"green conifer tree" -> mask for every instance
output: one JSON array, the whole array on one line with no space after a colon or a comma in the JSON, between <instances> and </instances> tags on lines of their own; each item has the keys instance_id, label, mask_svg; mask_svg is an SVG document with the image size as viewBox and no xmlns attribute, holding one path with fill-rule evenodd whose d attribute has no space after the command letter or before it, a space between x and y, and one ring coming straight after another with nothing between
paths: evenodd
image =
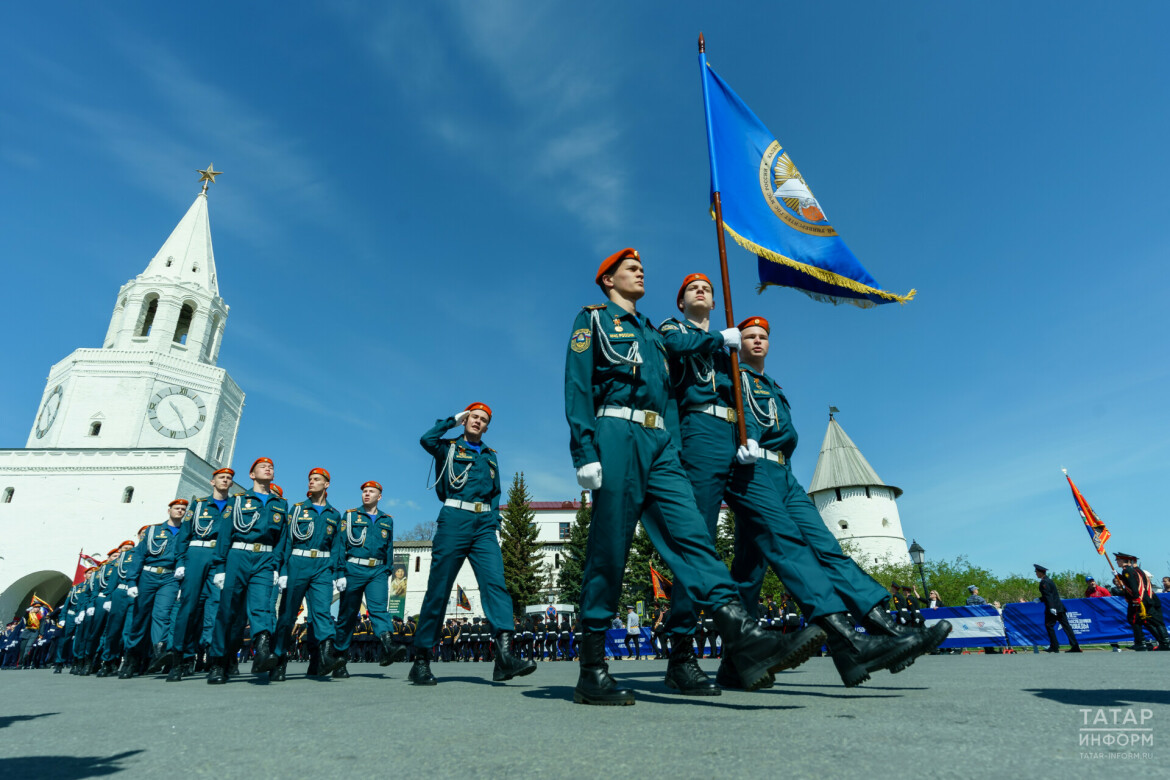
<instances>
[{"instance_id":1,"label":"green conifer tree","mask_svg":"<svg viewBox=\"0 0 1170 780\"><path fill-rule=\"evenodd\" d=\"M573 605L580 613L581 603L581 589L591 516L591 507L587 502L587 493L583 491L581 495L580 506L570 527L570 534L562 554L562 562L557 581L561 602Z\"/></svg>"},{"instance_id":2,"label":"green conifer tree","mask_svg":"<svg viewBox=\"0 0 1170 780\"><path fill-rule=\"evenodd\" d=\"M531 497L527 490L523 472L514 475L513 482L508 492L507 506L501 514L501 547L506 588L513 601L513 613L522 616L525 607L537 602L542 584L540 546L537 541L538 531L535 522L535 514L530 508Z\"/></svg>"}]
</instances>

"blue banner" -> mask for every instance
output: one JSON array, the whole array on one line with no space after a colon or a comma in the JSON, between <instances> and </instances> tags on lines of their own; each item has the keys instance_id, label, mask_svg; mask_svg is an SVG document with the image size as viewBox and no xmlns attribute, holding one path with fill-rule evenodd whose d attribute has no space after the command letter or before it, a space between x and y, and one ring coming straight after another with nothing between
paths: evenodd
<instances>
[{"instance_id":1,"label":"blue banner","mask_svg":"<svg viewBox=\"0 0 1170 780\"><path fill-rule=\"evenodd\" d=\"M631 639L629 653L627 654L625 643L628 633L626 629L610 629L606 631L606 655L615 659L633 657L634 644ZM642 657L654 657L654 651L651 628L646 627L640 627L640 652Z\"/></svg>"},{"instance_id":2,"label":"blue banner","mask_svg":"<svg viewBox=\"0 0 1170 780\"><path fill-rule=\"evenodd\" d=\"M1073 599L1064 600L1068 620L1080 644L1133 643L1133 630L1126 620L1126 601L1120 597ZM1006 634L1013 646L1047 646L1049 642L1044 623L1044 605L1038 602L1007 604L1003 615ZM1156 594L1161 601L1164 613L1170 606L1170 594ZM1062 627L1056 624L1057 637L1063 645L1069 643Z\"/></svg>"}]
</instances>

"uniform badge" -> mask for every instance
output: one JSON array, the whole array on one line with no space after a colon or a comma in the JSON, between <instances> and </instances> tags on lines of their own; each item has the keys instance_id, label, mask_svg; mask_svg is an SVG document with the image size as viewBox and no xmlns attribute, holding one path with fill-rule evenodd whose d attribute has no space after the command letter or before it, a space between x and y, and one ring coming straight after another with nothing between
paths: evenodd
<instances>
[{"instance_id":1,"label":"uniform badge","mask_svg":"<svg viewBox=\"0 0 1170 780\"><path fill-rule=\"evenodd\" d=\"M494 479L496 478L496 470L493 466L489 466L489 470L491 478Z\"/></svg>"},{"instance_id":2,"label":"uniform badge","mask_svg":"<svg viewBox=\"0 0 1170 780\"><path fill-rule=\"evenodd\" d=\"M575 331L572 335L570 341L571 349L575 352L579 353L583 352L589 348L591 340L591 329L582 328Z\"/></svg>"},{"instance_id":3,"label":"uniform badge","mask_svg":"<svg viewBox=\"0 0 1170 780\"><path fill-rule=\"evenodd\" d=\"M250 509L252 508L252 504L251 500L247 500L249 501L246 501L243 508L246 509Z\"/></svg>"},{"instance_id":4,"label":"uniform badge","mask_svg":"<svg viewBox=\"0 0 1170 780\"><path fill-rule=\"evenodd\" d=\"M225 519L229 517L231 513L230 509L225 508L220 517L225 518Z\"/></svg>"},{"instance_id":5,"label":"uniform badge","mask_svg":"<svg viewBox=\"0 0 1170 780\"><path fill-rule=\"evenodd\" d=\"M278 512L274 512L272 516L274 524L278 524L282 522L283 517L282 513Z\"/></svg>"},{"instance_id":6,"label":"uniform badge","mask_svg":"<svg viewBox=\"0 0 1170 780\"><path fill-rule=\"evenodd\" d=\"M327 535L331 535L334 531L334 527L332 525L328 525L330 526L327 526Z\"/></svg>"},{"instance_id":7,"label":"uniform badge","mask_svg":"<svg viewBox=\"0 0 1170 780\"><path fill-rule=\"evenodd\" d=\"M662 324L660 330L665 331L677 331L678 327L673 323L668 321L668 322Z\"/></svg>"},{"instance_id":8,"label":"uniform badge","mask_svg":"<svg viewBox=\"0 0 1170 780\"><path fill-rule=\"evenodd\" d=\"M388 530L382 528L381 533L383 539L384 539L388 538L389 534Z\"/></svg>"},{"instance_id":9,"label":"uniform badge","mask_svg":"<svg viewBox=\"0 0 1170 780\"><path fill-rule=\"evenodd\" d=\"M193 516L193 510L189 510L184 516L184 520L190 520Z\"/></svg>"}]
</instances>

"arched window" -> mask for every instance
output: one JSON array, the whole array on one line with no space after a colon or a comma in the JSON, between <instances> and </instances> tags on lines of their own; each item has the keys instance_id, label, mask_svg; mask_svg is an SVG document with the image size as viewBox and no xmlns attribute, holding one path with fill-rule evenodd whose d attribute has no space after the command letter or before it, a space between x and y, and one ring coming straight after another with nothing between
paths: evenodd
<instances>
[{"instance_id":1,"label":"arched window","mask_svg":"<svg viewBox=\"0 0 1170 780\"><path fill-rule=\"evenodd\" d=\"M3 496L2 503L11 503L14 493L14 487L8 487L3 491Z\"/></svg>"},{"instance_id":2,"label":"arched window","mask_svg":"<svg viewBox=\"0 0 1170 780\"><path fill-rule=\"evenodd\" d=\"M421 556L416 556L415 563L415 567L414 569L417 574L420 570L421 560Z\"/></svg>"},{"instance_id":3,"label":"arched window","mask_svg":"<svg viewBox=\"0 0 1170 780\"><path fill-rule=\"evenodd\" d=\"M122 503L128 504L131 503L134 493L134 488L131 486L129 486L124 489L122 497Z\"/></svg>"},{"instance_id":4,"label":"arched window","mask_svg":"<svg viewBox=\"0 0 1170 780\"><path fill-rule=\"evenodd\" d=\"M142 308L140 312L138 323L134 333L138 337L146 337L150 335L154 320L157 313L158 303L158 294L152 294L143 300Z\"/></svg>"},{"instance_id":5,"label":"arched window","mask_svg":"<svg viewBox=\"0 0 1170 780\"><path fill-rule=\"evenodd\" d=\"M215 458L216 463L222 463L225 449L225 446L222 439L218 443Z\"/></svg>"},{"instance_id":6,"label":"arched window","mask_svg":"<svg viewBox=\"0 0 1170 780\"><path fill-rule=\"evenodd\" d=\"M183 304L179 316L173 338L173 342L185 345L195 311L195 307L193 303L188 302Z\"/></svg>"},{"instance_id":7,"label":"arched window","mask_svg":"<svg viewBox=\"0 0 1170 780\"><path fill-rule=\"evenodd\" d=\"M218 336L219 322L220 322L219 313L213 315L210 325L207 330L205 335L203 349L203 358L206 359L211 356L214 344Z\"/></svg>"},{"instance_id":8,"label":"arched window","mask_svg":"<svg viewBox=\"0 0 1170 780\"><path fill-rule=\"evenodd\" d=\"M102 425L101 421L93 421L90 426L88 435L94 437L99 436Z\"/></svg>"}]
</instances>

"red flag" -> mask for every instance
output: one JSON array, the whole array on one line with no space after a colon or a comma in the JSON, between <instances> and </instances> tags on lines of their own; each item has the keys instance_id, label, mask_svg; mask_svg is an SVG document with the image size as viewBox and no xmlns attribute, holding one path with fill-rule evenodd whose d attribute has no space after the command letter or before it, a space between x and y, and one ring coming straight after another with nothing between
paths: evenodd
<instances>
[{"instance_id":1,"label":"red flag","mask_svg":"<svg viewBox=\"0 0 1170 780\"><path fill-rule=\"evenodd\" d=\"M651 581L654 598L670 598L670 594L672 586L672 582L655 570L652 564L650 564Z\"/></svg>"},{"instance_id":2,"label":"red flag","mask_svg":"<svg viewBox=\"0 0 1170 780\"><path fill-rule=\"evenodd\" d=\"M466 593L461 586L457 585L457 606L470 612L471 606L468 597Z\"/></svg>"},{"instance_id":3,"label":"red flag","mask_svg":"<svg viewBox=\"0 0 1170 780\"><path fill-rule=\"evenodd\" d=\"M73 581L74 585L80 584L84 579L86 569L92 567L101 565L102 562L88 555L83 552L79 552L79 558Z\"/></svg>"},{"instance_id":4,"label":"red flag","mask_svg":"<svg viewBox=\"0 0 1170 780\"><path fill-rule=\"evenodd\" d=\"M1082 519L1099 555L1105 555L1104 545L1111 535L1104 522L1100 520L1091 507L1081 494L1065 470L1066 476Z\"/></svg>"}]
</instances>

